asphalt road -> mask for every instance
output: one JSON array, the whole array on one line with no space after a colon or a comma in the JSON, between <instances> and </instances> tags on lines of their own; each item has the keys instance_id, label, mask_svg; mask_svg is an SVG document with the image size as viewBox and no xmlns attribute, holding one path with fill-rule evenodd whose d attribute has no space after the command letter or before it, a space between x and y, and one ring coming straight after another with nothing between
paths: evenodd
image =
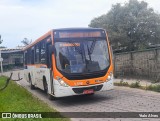
<instances>
[{"instance_id":1,"label":"asphalt road","mask_svg":"<svg viewBox=\"0 0 160 121\"><path fill-rule=\"evenodd\" d=\"M89 96L74 96L61 98L57 100L50 101L47 97L47 95L42 91L38 89L34 90L30 90L30 88L29 83L24 80L21 80L21 81L17 83L19 84L25 88L35 96L46 103L51 107L52 107L61 112L160 112L160 93L149 91L124 87L115 87L115 89L110 91L100 92L96 93L95 95ZM99 118L90 119L88 118L75 118L71 120L78 121L91 121L89 120L97 121L106 120L104 121L109 121L113 120L118 121L160 121L160 117L158 118L140 118L128 119L124 118L119 119ZM18 79L17 75L18 71L13 72L13 78L11 79ZM21 78L23 75L23 71L21 71ZM5 73L5 75L9 75L11 73L7 72L9 73Z\"/></svg>"}]
</instances>

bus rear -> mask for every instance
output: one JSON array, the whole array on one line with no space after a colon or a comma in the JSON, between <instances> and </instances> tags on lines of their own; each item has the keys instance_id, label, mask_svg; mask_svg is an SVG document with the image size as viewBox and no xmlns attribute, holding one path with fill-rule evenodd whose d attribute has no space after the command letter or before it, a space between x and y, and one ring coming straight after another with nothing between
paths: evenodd
<instances>
[{"instance_id":1,"label":"bus rear","mask_svg":"<svg viewBox=\"0 0 160 121\"><path fill-rule=\"evenodd\" d=\"M59 29L53 30L53 41L52 43L54 47L54 51L52 55L53 83L53 91L52 95L56 97L61 97L74 95L89 94L93 94L98 91L102 91L109 90L113 89L113 69L111 53L107 34L106 34L105 30L101 29L86 28L82 29Z\"/></svg>"}]
</instances>

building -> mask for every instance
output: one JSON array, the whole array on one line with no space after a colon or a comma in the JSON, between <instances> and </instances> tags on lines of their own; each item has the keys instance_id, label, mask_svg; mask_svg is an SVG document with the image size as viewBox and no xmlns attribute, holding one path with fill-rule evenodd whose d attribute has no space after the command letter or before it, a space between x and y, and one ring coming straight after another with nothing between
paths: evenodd
<instances>
[{"instance_id":1,"label":"building","mask_svg":"<svg viewBox=\"0 0 160 121\"><path fill-rule=\"evenodd\" d=\"M23 47L19 46L17 48L13 49L2 48L1 51L1 55L3 59L3 63L2 61L4 71L15 68L22 68L23 66L23 50L22 52Z\"/></svg>"}]
</instances>

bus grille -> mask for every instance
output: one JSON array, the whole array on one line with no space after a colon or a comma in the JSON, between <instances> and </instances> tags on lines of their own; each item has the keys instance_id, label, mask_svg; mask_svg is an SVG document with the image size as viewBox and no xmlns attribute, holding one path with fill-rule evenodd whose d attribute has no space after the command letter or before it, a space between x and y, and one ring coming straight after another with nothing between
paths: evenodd
<instances>
[{"instance_id":1,"label":"bus grille","mask_svg":"<svg viewBox=\"0 0 160 121\"><path fill-rule=\"evenodd\" d=\"M84 90L94 89L92 90L97 91L102 90L100 89L104 86L102 85L96 85L98 86L85 87L78 88L74 88L72 89L75 93L79 94L83 93Z\"/></svg>"}]
</instances>

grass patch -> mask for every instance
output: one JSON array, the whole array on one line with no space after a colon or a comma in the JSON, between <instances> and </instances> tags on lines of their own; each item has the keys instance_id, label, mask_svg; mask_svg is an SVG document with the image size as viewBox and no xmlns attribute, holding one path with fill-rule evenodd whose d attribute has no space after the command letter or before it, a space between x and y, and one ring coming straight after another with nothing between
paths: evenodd
<instances>
[{"instance_id":1,"label":"grass patch","mask_svg":"<svg viewBox=\"0 0 160 121\"><path fill-rule=\"evenodd\" d=\"M135 83L128 84L128 82L121 81L119 82L115 82L114 85L117 86L124 86L132 88L136 88L145 90L149 90L157 92L160 92L160 85L152 85L152 84L148 86L144 86L140 85L140 84L139 80L138 82L133 82Z\"/></svg>"},{"instance_id":2,"label":"grass patch","mask_svg":"<svg viewBox=\"0 0 160 121\"><path fill-rule=\"evenodd\" d=\"M140 88L141 87L140 82L134 82L136 83L131 83L129 86L132 88Z\"/></svg>"},{"instance_id":3,"label":"grass patch","mask_svg":"<svg viewBox=\"0 0 160 121\"><path fill-rule=\"evenodd\" d=\"M0 92L0 112L57 112L57 111L49 107L47 104L35 97L29 92L25 89L14 82L12 81L11 80L8 86L5 90L1 91ZM65 121L69 121L69 119L67 118L54 118L50 119L52 118L47 118L45 119L24 119L22 120L31 121L35 120L40 121L44 120L47 121L61 121L61 120ZM0 77L0 88L2 88L3 87L5 83L6 77ZM20 121L23 119L7 119L10 121ZM2 121L2 119L0 120Z\"/></svg>"},{"instance_id":4,"label":"grass patch","mask_svg":"<svg viewBox=\"0 0 160 121\"><path fill-rule=\"evenodd\" d=\"M115 82L114 85L117 86L127 86L128 87L129 86L128 82L121 81L119 82Z\"/></svg>"},{"instance_id":5,"label":"grass patch","mask_svg":"<svg viewBox=\"0 0 160 121\"><path fill-rule=\"evenodd\" d=\"M156 92L160 92L160 85L150 85L146 87L146 90L151 90Z\"/></svg>"}]
</instances>

